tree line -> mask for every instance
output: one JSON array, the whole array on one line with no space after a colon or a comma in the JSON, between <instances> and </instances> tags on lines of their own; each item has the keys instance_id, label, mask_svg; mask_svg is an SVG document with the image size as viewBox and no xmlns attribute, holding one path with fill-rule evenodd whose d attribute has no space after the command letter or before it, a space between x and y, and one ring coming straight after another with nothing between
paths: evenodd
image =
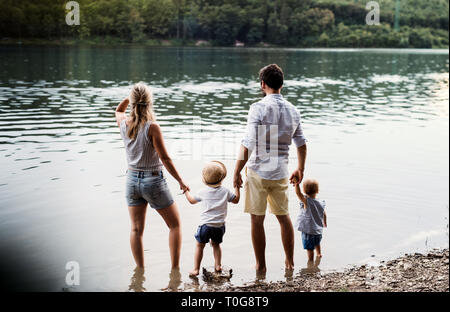
<instances>
[{"instance_id":1,"label":"tree line","mask_svg":"<svg viewBox=\"0 0 450 312\"><path fill-rule=\"evenodd\" d=\"M449 0L401 0L400 29L394 30L395 12L395 0L379 0L381 25L365 25L367 12L365 6L368 1L362 0L79 0L81 25L77 26L68 26L65 21L66 9L64 0L1 0L0 5L0 36L4 38L37 38L52 39L71 38L81 40L95 39L104 41L117 39L121 42L144 43L157 40L171 40L181 44L203 40L213 45L226 46L233 45L237 41L250 45L271 44L275 45L307 47L312 46L335 47L416 47L421 48L448 47Z\"/></svg>"}]
</instances>

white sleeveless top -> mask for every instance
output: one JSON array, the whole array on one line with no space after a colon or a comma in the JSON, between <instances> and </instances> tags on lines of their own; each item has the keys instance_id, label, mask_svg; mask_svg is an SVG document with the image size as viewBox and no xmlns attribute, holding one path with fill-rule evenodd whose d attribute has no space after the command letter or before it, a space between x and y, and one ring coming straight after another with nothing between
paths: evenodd
<instances>
[{"instance_id":1,"label":"white sleeveless top","mask_svg":"<svg viewBox=\"0 0 450 312\"><path fill-rule=\"evenodd\" d=\"M127 127L125 118L120 124L120 131L125 147L129 169L139 171L147 171L156 172L162 170L163 166L148 134L151 123L149 120L138 132L135 140L130 139L127 134Z\"/></svg>"}]
</instances>

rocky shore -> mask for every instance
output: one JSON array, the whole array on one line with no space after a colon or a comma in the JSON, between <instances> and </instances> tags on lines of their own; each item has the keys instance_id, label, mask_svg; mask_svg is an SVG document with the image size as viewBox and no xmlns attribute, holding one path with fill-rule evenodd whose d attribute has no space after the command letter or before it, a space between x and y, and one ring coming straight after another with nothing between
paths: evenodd
<instances>
[{"instance_id":1,"label":"rocky shore","mask_svg":"<svg viewBox=\"0 0 450 312\"><path fill-rule=\"evenodd\" d=\"M238 292L263 292L267 291L272 292L449 292L449 249L443 250L434 250L425 254L408 254L397 259L379 263L379 265L364 265L348 269L343 272L336 272L326 273L314 272L313 265L311 270L292 277L290 281L264 283L266 282L253 283L249 285L235 287L231 286L225 288L223 291Z\"/></svg>"}]
</instances>

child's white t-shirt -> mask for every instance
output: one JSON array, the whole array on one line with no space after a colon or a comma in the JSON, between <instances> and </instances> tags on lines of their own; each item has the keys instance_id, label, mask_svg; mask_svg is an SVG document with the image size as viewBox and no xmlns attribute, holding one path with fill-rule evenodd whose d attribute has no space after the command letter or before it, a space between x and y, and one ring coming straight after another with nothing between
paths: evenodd
<instances>
[{"instance_id":1,"label":"child's white t-shirt","mask_svg":"<svg viewBox=\"0 0 450 312\"><path fill-rule=\"evenodd\" d=\"M226 188L222 186L216 188L210 187L203 189L196 195L194 197L195 200L202 203L202 210L200 219L201 225L206 224L206 225L219 227L225 225L225 219L227 215L227 204L235 199L235 194Z\"/></svg>"}]
</instances>

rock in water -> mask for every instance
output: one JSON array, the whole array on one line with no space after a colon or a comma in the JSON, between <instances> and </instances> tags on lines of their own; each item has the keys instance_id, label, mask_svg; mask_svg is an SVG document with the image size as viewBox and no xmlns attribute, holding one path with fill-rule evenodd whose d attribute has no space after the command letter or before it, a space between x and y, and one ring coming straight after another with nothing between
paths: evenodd
<instances>
[{"instance_id":1,"label":"rock in water","mask_svg":"<svg viewBox=\"0 0 450 312\"><path fill-rule=\"evenodd\" d=\"M216 272L214 267L206 267L208 268L202 267L203 272L203 276L205 280L205 281L216 282L221 282L228 281L231 279L232 275L232 270L231 268L223 267L221 272Z\"/></svg>"}]
</instances>

